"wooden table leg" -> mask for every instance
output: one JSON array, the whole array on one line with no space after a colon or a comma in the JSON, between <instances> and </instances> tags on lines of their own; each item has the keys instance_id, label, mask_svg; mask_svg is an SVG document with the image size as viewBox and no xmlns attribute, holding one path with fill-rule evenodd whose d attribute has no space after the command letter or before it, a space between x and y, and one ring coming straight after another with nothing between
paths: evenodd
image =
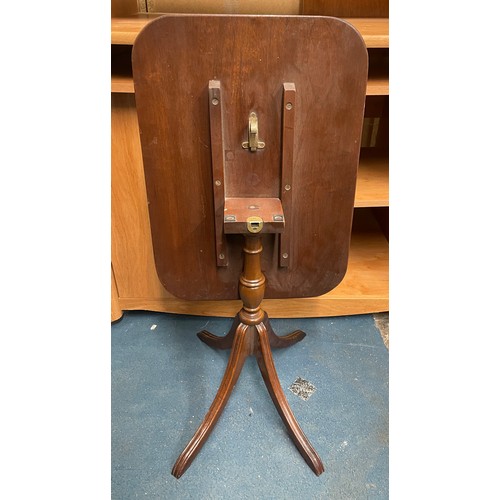
<instances>
[{"instance_id":1,"label":"wooden table leg","mask_svg":"<svg viewBox=\"0 0 500 500\"><path fill-rule=\"evenodd\" d=\"M256 326L258 332L259 340L259 345L255 353L260 371L264 380L269 393L291 437L302 456L318 477L324 471L324 467L319 456L310 443L295 418L287 401L279 380L274 363L267 331L264 323Z\"/></svg>"},{"instance_id":2,"label":"wooden table leg","mask_svg":"<svg viewBox=\"0 0 500 500\"><path fill-rule=\"evenodd\" d=\"M256 356L260 370L270 395L292 439L303 457L315 474L320 475L324 470L321 460L301 429L292 412L279 381L272 356L271 347L281 348L290 346L305 338L305 333L299 330L283 336L276 335L270 324L268 316L260 307L264 295L265 279L260 268L260 254L262 250L260 238L254 237L246 237L244 246L245 258L244 270L240 279L240 295L244 305L236 316L227 335L219 337L205 330L199 332L198 337L209 346L218 349L231 349L229 360L219 389L203 421L186 447L177 460L171 472L177 478L181 477L194 459L209 436L221 414L239 377L246 358L252 354Z\"/></svg>"},{"instance_id":3,"label":"wooden table leg","mask_svg":"<svg viewBox=\"0 0 500 500\"><path fill-rule=\"evenodd\" d=\"M249 344L246 332L249 326L240 324L236 330L234 343L224 376L215 398L206 415L202 423L186 447L177 460L172 470L172 474L177 478L181 477L198 453L213 429L222 412L237 381L246 358L251 348Z\"/></svg>"},{"instance_id":4,"label":"wooden table leg","mask_svg":"<svg viewBox=\"0 0 500 500\"><path fill-rule=\"evenodd\" d=\"M304 331L298 330L285 335L277 335L274 331L269 321L268 314L264 312L265 316L263 322L268 334L270 344L272 348L282 348L289 347L304 339L306 335ZM240 323L238 313L234 318L231 328L225 336L217 336L206 330L201 331L197 335L202 341L211 347L222 350L231 348L234 338L235 331Z\"/></svg>"},{"instance_id":5,"label":"wooden table leg","mask_svg":"<svg viewBox=\"0 0 500 500\"><path fill-rule=\"evenodd\" d=\"M271 347L276 348L283 348L291 346L304 339L306 335L302 330L297 330L285 335L279 336L275 333L269 321L267 313L265 313L265 317L263 321L263 324L266 329Z\"/></svg>"},{"instance_id":6,"label":"wooden table leg","mask_svg":"<svg viewBox=\"0 0 500 500\"><path fill-rule=\"evenodd\" d=\"M238 314L234 319L231 327L228 333L224 336L217 336L206 330L201 331L197 334L198 338L208 345L213 348L220 349L228 349L232 346L234 339L236 330L240 323Z\"/></svg>"}]
</instances>

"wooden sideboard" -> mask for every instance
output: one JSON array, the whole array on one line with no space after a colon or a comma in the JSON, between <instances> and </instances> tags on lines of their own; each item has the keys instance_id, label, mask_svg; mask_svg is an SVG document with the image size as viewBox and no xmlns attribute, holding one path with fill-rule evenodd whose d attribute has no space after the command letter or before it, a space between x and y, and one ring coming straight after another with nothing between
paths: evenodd
<instances>
[{"instance_id":1,"label":"wooden sideboard","mask_svg":"<svg viewBox=\"0 0 500 500\"><path fill-rule=\"evenodd\" d=\"M135 38L144 25L161 14L141 12L141 0L113 0L111 26L111 124L112 212L111 321L119 319L124 310L146 310L185 314L232 317L240 309L240 301L185 301L174 297L163 288L156 274L149 225L149 217L135 104L130 55ZM389 180L388 129L389 63L389 22L387 17L345 17L360 32L368 48L370 65L365 111L365 118L356 194L353 230L348 268L345 278L337 288L327 294L313 298L264 300L263 307L271 317L314 317L358 314L387 311L389 307L389 255L388 232ZM314 14L337 15L319 1L307 0L301 2L290 0L292 7L296 4L301 14ZM179 2L192 5L197 2ZM287 2L273 2L281 5Z\"/></svg>"}]
</instances>

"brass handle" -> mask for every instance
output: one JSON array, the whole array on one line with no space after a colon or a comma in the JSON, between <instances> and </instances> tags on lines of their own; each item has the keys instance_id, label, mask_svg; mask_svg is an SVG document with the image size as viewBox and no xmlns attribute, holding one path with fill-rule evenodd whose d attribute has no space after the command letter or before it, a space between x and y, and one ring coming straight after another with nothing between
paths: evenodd
<instances>
[{"instance_id":1,"label":"brass handle","mask_svg":"<svg viewBox=\"0 0 500 500\"><path fill-rule=\"evenodd\" d=\"M259 141L258 132L258 120L257 116L255 112L251 112L249 116L248 131L248 141L243 142L242 145L243 148L248 149L252 152L254 152L265 147L265 142Z\"/></svg>"}]
</instances>

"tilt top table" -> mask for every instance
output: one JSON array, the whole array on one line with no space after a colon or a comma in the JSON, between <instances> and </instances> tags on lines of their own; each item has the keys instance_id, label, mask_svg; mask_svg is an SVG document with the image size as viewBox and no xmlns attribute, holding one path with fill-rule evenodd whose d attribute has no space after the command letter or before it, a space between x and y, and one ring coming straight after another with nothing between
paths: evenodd
<instances>
[{"instance_id":1,"label":"tilt top table","mask_svg":"<svg viewBox=\"0 0 500 500\"><path fill-rule=\"evenodd\" d=\"M242 307L226 337L218 337L204 330L198 337L213 348L232 349L219 391L202 423L174 466L172 474L179 478L189 466L218 421L247 356L254 354L273 402L300 453L316 474L323 473L323 464L296 421L283 393L274 365L271 348L291 346L306 336L300 330L284 336L277 336L260 304L266 298L312 297L328 292L340 283L347 268L367 77L367 50L359 33L350 24L332 17L285 16L171 15L152 20L138 35L131 56L156 270L164 287L175 296L188 300L242 299Z\"/></svg>"}]
</instances>

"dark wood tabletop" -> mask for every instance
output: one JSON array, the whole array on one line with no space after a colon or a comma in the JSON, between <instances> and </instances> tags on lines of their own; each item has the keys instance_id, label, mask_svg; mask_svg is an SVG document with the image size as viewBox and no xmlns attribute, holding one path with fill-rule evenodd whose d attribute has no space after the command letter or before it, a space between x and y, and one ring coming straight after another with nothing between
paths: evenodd
<instances>
[{"instance_id":1,"label":"dark wood tabletop","mask_svg":"<svg viewBox=\"0 0 500 500\"><path fill-rule=\"evenodd\" d=\"M337 286L346 273L367 79L367 50L359 33L345 21L330 17L288 16L166 15L149 23L147 31L139 34L133 47L132 64L155 261L159 278L167 290L178 297L193 300L238 299L238 278L242 270L243 237L239 234L223 234L226 266L217 265L216 228L214 221L214 200L220 187L224 198L279 198L283 204L286 236L271 232L263 234L262 268L267 279L266 298L304 297L322 295ZM222 182L217 186L213 175L209 91L210 81L220 82L220 108L222 124ZM284 84L294 84L293 140L287 139L287 150L283 153L284 93ZM249 115L252 111L258 116L259 138L266 146L253 152L241 146L248 139ZM288 237L287 265L283 265L280 240ZM291 172L290 182L283 178L284 168Z\"/></svg>"}]
</instances>

